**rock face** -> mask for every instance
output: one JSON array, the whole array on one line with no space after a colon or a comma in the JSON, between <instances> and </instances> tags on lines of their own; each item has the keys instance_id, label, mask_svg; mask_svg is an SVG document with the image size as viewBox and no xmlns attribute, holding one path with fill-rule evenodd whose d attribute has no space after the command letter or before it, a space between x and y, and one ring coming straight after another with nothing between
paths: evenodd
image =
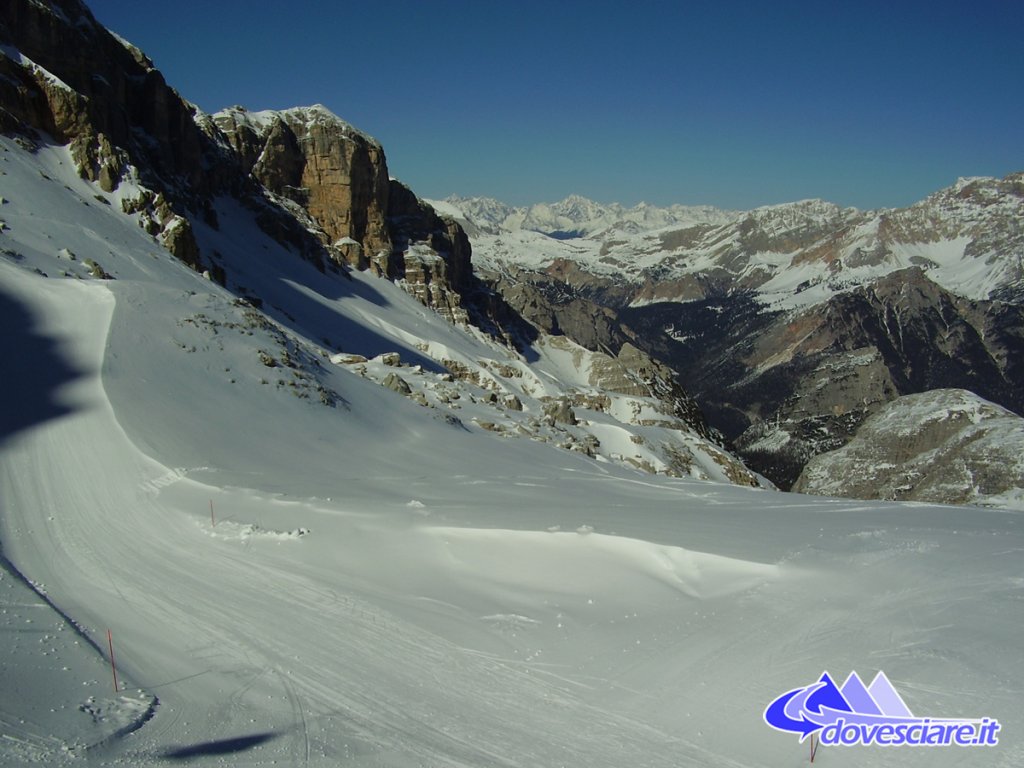
<instances>
[{"instance_id":1,"label":"rock face","mask_svg":"<svg viewBox=\"0 0 1024 768\"><path fill-rule=\"evenodd\" d=\"M218 227L214 201L223 196L235 198L252 211L260 228L319 269L369 269L402 285L425 304L458 323L470 322L511 344L529 343L537 334L499 295L473 274L469 241L457 223L443 218L401 184L390 179L381 144L320 106L252 113L238 106L213 115L203 114L173 91L141 51L104 30L79 0L11 0L0 7L0 39L12 55L0 54L0 130L21 135L27 141L53 141L69 145L80 174L111 193L127 178L141 190L133 199L122 198L125 211L181 260L232 288L232 279L213 251L204 254L195 235L197 226Z\"/></svg>"},{"instance_id":2,"label":"rock face","mask_svg":"<svg viewBox=\"0 0 1024 768\"><path fill-rule=\"evenodd\" d=\"M375 140L353 128L321 105L311 107L253 113L237 107L215 114L213 120L237 156L240 172L251 176L271 193L299 204L317 223L341 260L360 269L385 262L392 249L386 221L389 191L388 171L383 150Z\"/></svg>"},{"instance_id":3,"label":"rock face","mask_svg":"<svg viewBox=\"0 0 1024 768\"><path fill-rule=\"evenodd\" d=\"M955 504L1008 505L1024 509L1024 419L963 389L939 389L919 394L903 396L889 403L864 422L853 440L838 450L818 455L810 460L793 488L800 492L850 497L924 501Z\"/></svg>"},{"instance_id":4,"label":"rock face","mask_svg":"<svg viewBox=\"0 0 1024 768\"><path fill-rule=\"evenodd\" d=\"M104 191L113 191L126 174L137 175L141 183L162 194L163 208L149 207L156 194L139 203L136 211L145 211L149 221L158 223L155 233L176 256L197 269L203 266L186 212L190 206L199 212L198 200L220 181L217 173L203 173L216 154L216 148L193 122L194 108L183 101L139 50L123 42L98 25L87 8L77 0L56 0L50 3L11 0L0 11L0 38L15 55L0 55L0 129L35 139L39 131L62 144L69 144L82 177L98 182Z\"/></svg>"},{"instance_id":5,"label":"rock face","mask_svg":"<svg viewBox=\"0 0 1024 768\"><path fill-rule=\"evenodd\" d=\"M388 207L389 213L388 224L393 236L394 246L389 260L381 266L384 273L399 281L425 305L433 308L457 324L469 322L466 298L479 290L478 281L473 272L469 240L457 223L438 216L430 206L415 196L410 189L396 180L392 180L389 187Z\"/></svg>"},{"instance_id":6,"label":"rock face","mask_svg":"<svg viewBox=\"0 0 1024 768\"><path fill-rule=\"evenodd\" d=\"M10 0L0 14L0 38L17 49L21 60L0 56L0 98L3 102L5 130L28 126L45 132L61 143L76 142L106 167L112 181L120 174L114 146L127 151L139 168L169 184L201 189L206 185L201 160L211 148L193 122L193 108L181 99L139 50L122 42L98 25L89 10L79 0L53 0L47 3Z\"/></svg>"},{"instance_id":7,"label":"rock face","mask_svg":"<svg viewBox=\"0 0 1024 768\"><path fill-rule=\"evenodd\" d=\"M1024 413L1021 383L1024 369L1024 307L999 301L975 301L953 295L933 283L917 268L889 274L868 285L838 295L821 304L793 312L769 312L748 297L732 297L687 304L664 304L625 310L621 316L660 358L677 370L690 372L684 379L712 423L723 431L751 467L763 473L783 488L789 488L811 456L840 447L853 436L863 420L899 395L950 387L965 388L1013 410ZM664 328L672 328L675 334L665 339Z\"/></svg>"}]
</instances>

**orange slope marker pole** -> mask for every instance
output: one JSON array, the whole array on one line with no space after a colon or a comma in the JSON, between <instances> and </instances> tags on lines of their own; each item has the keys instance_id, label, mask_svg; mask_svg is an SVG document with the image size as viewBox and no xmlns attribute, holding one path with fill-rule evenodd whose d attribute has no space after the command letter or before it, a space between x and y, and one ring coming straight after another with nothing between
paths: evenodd
<instances>
[{"instance_id":1,"label":"orange slope marker pole","mask_svg":"<svg viewBox=\"0 0 1024 768\"><path fill-rule=\"evenodd\" d=\"M112 634L110 629L107 630L108 640L108 645L112 670L113 678L114 691L119 693L119 685L117 677L116 667L112 642Z\"/></svg>"}]
</instances>

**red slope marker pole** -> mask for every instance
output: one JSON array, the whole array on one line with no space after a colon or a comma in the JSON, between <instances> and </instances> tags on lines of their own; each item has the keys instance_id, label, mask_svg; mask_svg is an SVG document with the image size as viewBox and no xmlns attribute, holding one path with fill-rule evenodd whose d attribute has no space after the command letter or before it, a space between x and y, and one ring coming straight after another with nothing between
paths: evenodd
<instances>
[{"instance_id":1,"label":"red slope marker pole","mask_svg":"<svg viewBox=\"0 0 1024 768\"><path fill-rule=\"evenodd\" d=\"M113 677L114 691L119 693L119 688L112 642L112 634L110 629L107 630L108 640L108 646L109 650Z\"/></svg>"}]
</instances>

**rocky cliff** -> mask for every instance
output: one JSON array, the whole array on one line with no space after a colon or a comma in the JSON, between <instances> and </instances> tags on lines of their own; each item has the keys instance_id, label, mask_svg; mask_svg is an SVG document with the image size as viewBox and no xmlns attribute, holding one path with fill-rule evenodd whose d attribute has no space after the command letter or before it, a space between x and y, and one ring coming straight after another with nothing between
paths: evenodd
<instances>
[{"instance_id":1,"label":"rocky cliff","mask_svg":"<svg viewBox=\"0 0 1024 768\"><path fill-rule=\"evenodd\" d=\"M76 0L58 0L48 3L15 0L5 3L0 19L0 36L9 47L0 58L4 129L9 130L30 126L46 132L60 143L74 142L81 156L94 162L82 166L83 173L96 175L108 190L119 180L126 157L136 164L146 181L170 187L204 191L212 180L200 162L210 147L193 122L194 109L180 98L142 52L101 28L86 6ZM125 153L119 158L113 147Z\"/></svg>"},{"instance_id":2,"label":"rocky cliff","mask_svg":"<svg viewBox=\"0 0 1024 768\"><path fill-rule=\"evenodd\" d=\"M113 191L128 177L153 191L132 201L133 213L145 213L150 227L174 253L197 270L204 266L191 233L190 219L201 214L202 200L224 181L221 174L207 172L217 149L195 125L193 108L168 86L147 56L99 26L86 6L76 0L57 0L51 4L12 0L0 9L0 39L6 46L0 58L0 129L21 134L28 141L41 133L58 143L69 144L82 177L98 182L104 191Z\"/></svg>"},{"instance_id":3,"label":"rocky cliff","mask_svg":"<svg viewBox=\"0 0 1024 768\"><path fill-rule=\"evenodd\" d=\"M384 273L392 249L387 224L389 193L388 169L382 147L372 138L360 132L320 105L279 111L249 112L240 106L212 115L212 122L231 148L240 172L254 179L271 194L294 202L306 211L322 232L325 243L340 261L364 270L372 264Z\"/></svg>"},{"instance_id":4,"label":"rocky cliff","mask_svg":"<svg viewBox=\"0 0 1024 768\"><path fill-rule=\"evenodd\" d=\"M472 272L469 241L456 223L444 219L389 176L385 154L380 144L320 106L254 113L238 106L213 115L203 114L171 88L141 51L102 28L80 0L12 0L0 10L0 130L19 134L25 142L50 141L70 145L79 173L108 192L119 191L120 204L180 259L228 285L233 281L215 252L203 252L193 233L198 222L216 228L215 201L224 195L239 200L254 213L260 228L318 267L370 269L407 287L411 293L456 322L475 322L511 341L530 331Z\"/></svg>"}]
</instances>

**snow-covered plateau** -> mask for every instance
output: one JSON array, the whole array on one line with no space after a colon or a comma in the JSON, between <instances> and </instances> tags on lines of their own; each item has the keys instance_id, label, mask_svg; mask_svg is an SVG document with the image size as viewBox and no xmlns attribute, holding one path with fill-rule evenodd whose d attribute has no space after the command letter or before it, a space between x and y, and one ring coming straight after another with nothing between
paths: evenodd
<instances>
[{"instance_id":1,"label":"snow-covered plateau","mask_svg":"<svg viewBox=\"0 0 1024 768\"><path fill-rule=\"evenodd\" d=\"M834 766L1024 765L1024 665L1019 642L1024 613L1024 527L1017 512L814 498L740 487L711 479L644 474L615 461L481 426L489 389L464 383L452 392L438 358L467 361L495 358L501 348L480 334L445 322L391 282L362 273L324 276L267 237L230 201L218 204L219 228L196 231L204 249L216 249L264 301L262 312L176 261L119 208L116 197L79 178L64 149L43 145L33 152L4 137L0 157L0 303L6 364L0 440L0 539L7 562L0 581L0 765L178 765L638 767L803 765L808 745L768 727L761 716L770 701L829 672L842 678L855 669L865 681L882 669L918 716L998 718L999 746L982 748L822 747L815 760ZM529 364L500 381L530 379L538 394L573 372L571 350L537 347ZM396 370L428 404L379 385L390 352L406 364ZM612 418L590 413L608 443L618 445ZM107 658L112 647L120 679L115 693Z\"/></svg>"}]
</instances>

